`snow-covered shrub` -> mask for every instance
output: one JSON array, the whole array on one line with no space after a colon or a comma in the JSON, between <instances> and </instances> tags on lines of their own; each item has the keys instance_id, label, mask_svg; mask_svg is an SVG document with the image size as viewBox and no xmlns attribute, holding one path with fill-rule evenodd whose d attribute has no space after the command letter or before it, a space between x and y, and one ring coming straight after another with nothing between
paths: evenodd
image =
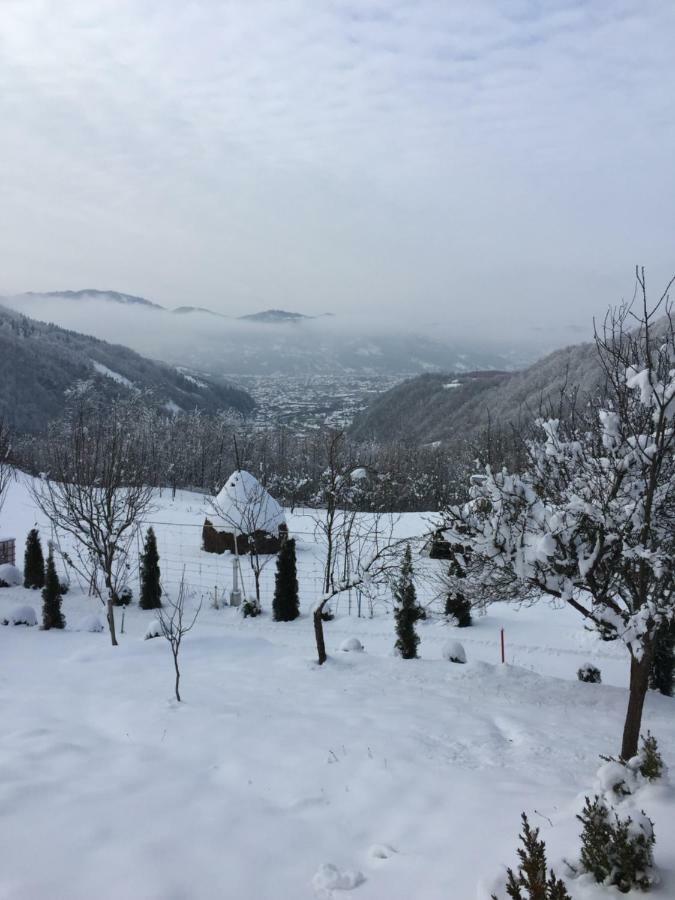
<instances>
[{"instance_id":1,"label":"snow-covered shrub","mask_svg":"<svg viewBox=\"0 0 675 900\"><path fill-rule=\"evenodd\" d=\"M447 589L445 604L445 615L459 627L467 627L472 626L471 603L466 594L467 579L466 564L466 553L462 553L462 547L453 546L449 555L450 561L446 578Z\"/></svg>"},{"instance_id":2,"label":"snow-covered shrub","mask_svg":"<svg viewBox=\"0 0 675 900\"><path fill-rule=\"evenodd\" d=\"M592 801L586 796L584 810L577 817L582 824L580 861L583 871L592 874L597 883L616 886L620 892L627 893L635 887L646 891L652 886L653 847L655 840L652 822L643 812L621 818L616 810L610 808L604 798L596 795Z\"/></svg>"},{"instance_id":3,"label":"snow-covered shrub","mask_svg":"<svg viewBox=\"0 0 675 900\"><path fill-rule=\"evenodd\" d=\"M320 615L321 620L325 622L333 621L335 617L330 606L323 609Z\"/></svg>"},{"instance_id":4,"label":"snow-covered shrub","mask_svg":"<svg viewBox=\"0 0 675 900\"><path fill-rule=\"evenodd\" d=\"M80 622L77 630L82 632L97 633L103 632L105 628L98 615L92 614L83 618Z\"/></svg>"},{"instance_id":5,"label":"snow-covered shrub","mask_svg":"<svg viewBox=\"0 0 675 900\"><path fill-rule=\"evenodd\" d=\"M520 839L523 846L516 851L520 860L517 873L508 867L506 887L507 895L514 900L572 900L563 881L557 878L553 870L547 875L547 864L545 842L539 839L539 828L531 829L526 814L521 815L523 827ZM494 893L491 900L499 900Z\"/></svg>"},{"instance_id":6,"label":"snow-covered shrub","mask_svg":"<svg viewBox=\"0 0 675 900\"><path fill-rule=\"evenodd\" d=\"M262 609L255 598L246 598L240 607L240 611L243 617L256 617L262 613Z\"/></svg>"},{"instance_id":7,"label":"snow-covered shrub","mask_svg":"<svg viewBox=\"0 0 675 900\"><path fill-rule=\"evenodd\" d=\"M125 586L115 595L113 603L115 606L122 607L130 605L133 599L133 593L130 587Z\"/></svg>"},{"instance_id":8,"label":"snow-covered shrub","mask_svg":"<svg viewBox=\"0 0 675 900\"><path fill-rule=\"evenodd\" d=\"M151 639L159 637L163 635L161 624L159 620L155 619L148 626L144 635L145 640Z\"/></svg>"},{"instance_id":9,"label":"snow-covered shrub","mask_svg":"<svg viewBox=\"0 0 675 900\"><path fill-rule=\"evenodd\" d=\"M340 645L340 651L345 652L363 652L364 648L363 645L359 639L355 637L351 637L344 640Z\"/></svg>"},{"instance_id":10,"label":"snow-covered shrub","mask_svg":"<svg viewBox=\"0 0 675 900\"><path fill-rule=\"evenodd\" d=\"M599 668L590 663L585 663L577 670L577 676L579 681L587 683L601 683L601 672Z\"/></svg>"},{"instance_id":11,"label":"snow-covered shrub","mask_svg":"<svg viewBox=\"0 0 675 900\"><path fill-rule=\"evenodd\" d=\"M633 794L646 783L653 782L666 776L667 771L655 737L648 731L646 737L641 735L641 747L635 756L626 761L612 757L602 757L604 764L598 771L596 789L611 796L624 797Z\"/></svg>"},{"instance_id":12,"label":"snow-covered shrub","mask_svg":"<svg viewBox=\"0 0 675 900\"><path fill-rule=\"evenodd\" d=\"M443 659L451 662L463 664L467 661L466 653L462 644L457 641L448 641L442 646L441 654Z\"/></svg>"},{"instance_id":13,"label":"snow-covered shrub","mask_svg":"<svg viewBox=\"0 0 675 900\"><path fill-rule=\"evenodd\" d=\"M456 590L447 592L445 604L445 615L458 627L468 627L473 624L471 612L472 607L470 602L461 591Z\"/></svg>"},{"instance_id":14,"label":"snow-covered shrub","mask_svg":"<svg viewBox=\"0 0 675 900\"><path fill-rule=\"evenodd\" d=\"M35 610L30 605L16 605L10 612L8 616L3 619L2 625L23 625L31 627L37 625L37 616Z\"/></svg>"},{"instance_id":15,"label":"snow-covered shrub","mask_svg":"<svg viewBox=\"0 0 675 900\"><path fill-rule=\"evenodd\" d=\"M22 584L22 576L20 570L14 565L8 563L0 565L0 586L9 587L18 586Z\"/></svg>"}]
</instances>

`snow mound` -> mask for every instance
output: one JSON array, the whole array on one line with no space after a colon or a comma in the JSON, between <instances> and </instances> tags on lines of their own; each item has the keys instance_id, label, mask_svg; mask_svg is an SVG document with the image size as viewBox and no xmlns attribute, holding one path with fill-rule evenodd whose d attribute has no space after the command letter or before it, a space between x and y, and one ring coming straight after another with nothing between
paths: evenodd
<instances>
[{"instance_id":1,"label":"snow mound","mask_svg":"<svg viewBox=\"0 0 675 900\"><path fill-rule=\"evenodd\" d=\"M279 528L286 525L285 515L281 507L253 475L242 469L233 473L216 497L215 504L217 515L208 517L216 527L245 534L251 530L251 526L255 524L255 529L273 534L278 533Z\"/></svg>"},{"instance_id":2,"label":"snow mound","mask_svg":"<svg viewBox=\"0 0 675 900\"><path fill-rule=\"evenodd\" d=\"M457 641L452 640L445 643L442 648L441 653L443 659L455 663L466 663L467 659L465 650L461 643Z\"/></svg>"},{"instance_id":3,"label":"snow mound","mask_svg":"<svg viewBox=\"0 0 675 900\"><path fill-rule=\"evenodd\" d=\"M368 851L368 856L372 859L388 859L397 852L391 847L385 844L372 844Z\"/></svg>"},{"instance_id":4,"label":"snow mound","mask_svg":"<svg viewBox=\"0 0 675 900\"><path fill-rule=\"evenodd\" d=\"M610 795L626 795L631 793L635 790L636 784L635 773L629 765L625 765L615 760L608 760L598 769L595 787L599 793L605 793Z\"/></svg>"},{"instance_id":5,"label":"snow mound","mask_svg":"<svg viewBox=\"0 0 675 900\"><path fill-rule=\"evenodd\" d=\"M351 870L340 871L336 866L330 863L324 863L319 868L312 880L312 885L315 891L320 892L325 896L325 892L333 890L351 890L355 888L365 881L363 874L359 871Z\"/></svg>"},{"instance_id":6,"label":"snow mound","mask_svg":"<svg viewBox=\"0 0 675 900\"><path fill-rule=\"evenodd\" d=\"M37 616L35 610L30 605L17 605L12 609L7 617L3 619L3 625L25 625L31 627L37 625Z\"/></svg>"},{"instance_id":7,"label":"snow mound","mask_svg":"<svg viewBox=\"0 0 675 900\"><path fill-rule=\"evenodd\" d=\"M77 630L81 632L99 633L104 631L104 626L98 615L94 614L84 617L80 622Z\"/></svg>"},{"instance_id":8,"label":"snow mound","mask_svg":"<svg viewBox=\"0 0 675 900\"><path fill-rule=\"evenodd\" d=\"M146 640L156 638L162 636L162 630L161 625L158 619L154 619L149 625L145 632L144 639Z\"/></svg>"},{"instance_id":9,"label":"snow mound","mask_svg":"<svg viewBox=\"0 0 675 900\"><path fill-rule=\"evenodd\" d=\"M359 639L355 637L351 637L344 640L340 645L339 650L343 652L363 652L364 649L363 645Z\"/></svg>"},{"instance_id":10,"label":"snow mound","mask_svg":"<svg viewBox=\"0 0 675 900\"><path fill-rule=\"evenodd\" d=\"M14 586L20 586L23 581L22 575L19 569L13 565L8 563L0 565L0 582L11 587Z\"/></svg>"}]
</instances>

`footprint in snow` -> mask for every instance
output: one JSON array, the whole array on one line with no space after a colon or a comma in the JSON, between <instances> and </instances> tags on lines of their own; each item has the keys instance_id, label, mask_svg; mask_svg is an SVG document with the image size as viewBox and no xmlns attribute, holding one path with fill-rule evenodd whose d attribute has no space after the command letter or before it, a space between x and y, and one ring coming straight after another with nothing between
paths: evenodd
<instances>
[{"instance_id":1,"label":"footprint in snow","mask_svg":"<svg viewBox=\"0 0 675 900\"><path fill-rule=\"evenodd\" d=\"M363 874L355 870L341 870L336 866L330 863L324 863L319 868L313 878L312 883L316 896L322 900L330 900L333 896L333 891L349 891L357 887L365 881Z\"/></svg>"},{"instance_id":2,"label":"footprint in snow","mask_svg":"<svg viewBox=\"0 0 675 900\"><path fill-rule=\"evenodd\" d=\"M396 850L385 844L372 844L368 851L368 855L371 859L380 860L386 860L396 853Z\"/></svg>"}]
</instances>

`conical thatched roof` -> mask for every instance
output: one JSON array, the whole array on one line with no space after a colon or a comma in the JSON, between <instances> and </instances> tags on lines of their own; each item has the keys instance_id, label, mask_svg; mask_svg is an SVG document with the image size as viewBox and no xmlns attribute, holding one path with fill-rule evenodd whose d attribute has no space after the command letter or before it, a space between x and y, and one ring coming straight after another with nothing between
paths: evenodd
<instances>
[{"instance_id":1,"label":"conical thatched roof","mask_svg":"<svg viewBox=\"0 0 675 900\"><path fill-rule=\"evenodd\" d=\"M215 499L215 515L209 515L209 519L216 529L243 534L261 531L277 535L279 527L286 524L282 508L253 475L243 470L237 470L230 477Z\"/></svg>"}]
</instances>

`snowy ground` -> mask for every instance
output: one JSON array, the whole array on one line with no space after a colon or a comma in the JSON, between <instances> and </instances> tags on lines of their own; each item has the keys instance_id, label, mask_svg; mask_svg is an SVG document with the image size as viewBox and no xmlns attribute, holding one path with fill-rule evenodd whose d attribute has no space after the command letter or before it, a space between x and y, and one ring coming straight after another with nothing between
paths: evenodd
<instances>
[{"instance_id":1,"label":"snowy ground","mask_svg":"<svg viewBox=\"0 0 675 900\"><path fill-rule=\"evenodd\" d=\"M79 623L98 606L75 587L63 600L68 629L59 633L19 627L0 628L0 697L4 739L0 742L1 898L11 900L118 898L153 900L276 900L352 896L367 900L487 900L506 864L513 864L521 809L540 827L559 875L578 850L575 812L593 785L599 754L617 751L626 701L627 660L617 645L597 642L567 610L494 606L470 629L457 630L432 619L421 625L421 660L403 661L392 657L393 621L381 605L372 619L347 615L346 599L325 629L331 658L324 668L315 666L311 622L306 614L292 624L273 624L269 615L243 622L233 609L212 609L207 602L183 649L183 705L173 701L170 654L164 640L141 640L153 613L128 608L120 647L111 649L107 635L76 631ZM173 503L166 494L154 515L162 564L170 587L185 564L187 577L206 598L230 579L227 562L200 552L201 497L183 493ZM661 884L653 896L675 898L675 801L667 789L651 789L640 801L655 823ZM675 701L650 693L645 723L658 737L667 762L675 769ZM300 578L305 609L314 601L319 563L306 516L289 516L290 532L301 533ZM13 531L20 546L37 516L23 484L13 485L2 519L3 532ZM39 606L38 594L14 588L0 590L0 619L18 602ZM448 638L460 638L469 656L465 667L442 661L441 646ZM577 880L569 883L574 900L624 896ZM605 685L577 683L576 670L586 659L600 665ZM326 887L329 863L339 868L352 893ZM342 639L359 636L367 653L338 653ZM499 628L506 628L508 666L499 665ZM404 517L398 527L415 533L421 517Z\"/></svg>"}]
</instances>

